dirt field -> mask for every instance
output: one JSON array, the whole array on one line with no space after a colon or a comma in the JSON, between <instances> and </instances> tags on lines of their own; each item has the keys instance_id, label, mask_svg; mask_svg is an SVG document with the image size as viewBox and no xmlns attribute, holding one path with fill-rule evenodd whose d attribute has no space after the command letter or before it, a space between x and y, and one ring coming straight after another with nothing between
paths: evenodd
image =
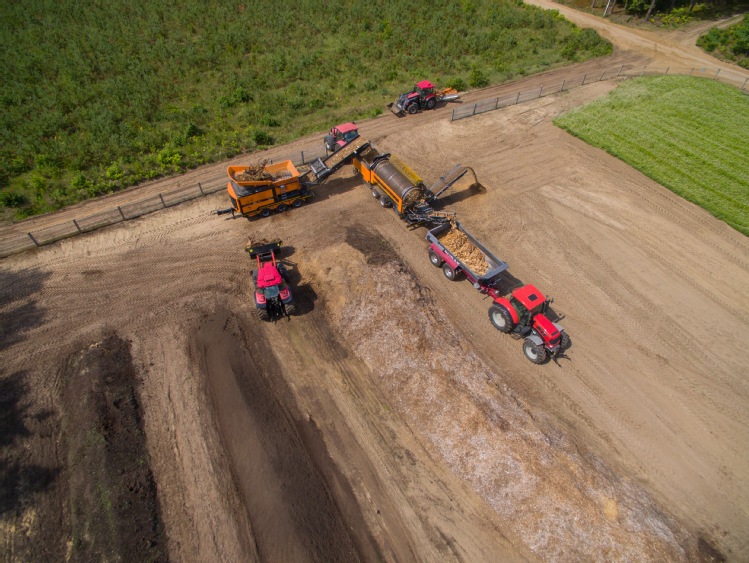
<instances>
[{"instance_id":1,"label":"dirt field","mask_svg":"<svg viewBox=\"0 0 749 563\"><path fill-rule=\"evenodd\" d=\"M743 350L749 325L749 239L614 159L554 128L550 119L567 109L598 97L616 85L609 81L453 123L440 111L399 119L389 115L361 124L361 134L397 154L429 183L457 162L472 166L484 190L451 192L441 204L511 268L505 283L531 282L555 297L554 307L574 343L566 358L536 367L523 358L520 342L494 331L487 318L488 302L465 281L450 282L428 262L423 230L408 231L392 211L381 209L348 169L323 186L309 205L264 220L220 219L209 212L226 203L220 194L4 260L0 281L0 337L2 426L0 538L8 560L92 558L109 544L108 560L131 560L133 543L155 560L574 560L746 560L749 556L749 453L747 361ZM292 320L261 324L254 316L245 243L249 237L283 239L299 309ZM108 491L126 491L140 504L139 512L90 529L85 522L120 506ZM135 449L126 455L141 461L119 478L111 468L123 443L145 435L146 456ZM636 52L617 52L610 62L641 60ZM121 521L133 523L130 539L122 534Z\"/></svg>"}]
</instances>

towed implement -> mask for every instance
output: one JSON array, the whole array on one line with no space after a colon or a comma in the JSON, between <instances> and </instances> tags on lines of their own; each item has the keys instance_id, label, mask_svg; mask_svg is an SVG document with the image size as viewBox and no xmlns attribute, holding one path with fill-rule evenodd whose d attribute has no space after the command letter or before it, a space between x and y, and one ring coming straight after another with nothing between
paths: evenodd
<instances>
[{"instance_id":1,"label":"towed implement","mask_svg":"<svg viewBox=\"0 0 749 563\"><path fill-rule=\"evenodd\" d=\"M434 84L427 80L422 80L416 84L411 91L400 95L393 103L388 104L388 108L395 114L399 116L403 115L407 113L414 114L424 109L430 110L435 108L437 103L441 101L452 101L458 99L459 95L457 90L453 88L438 89Z\"/></svg>"},{"instance_id":2,"label":"towed implement","mask_svg":"<svg viewBox=\"0 0 749 563\"><path fill-rule=\"evenodd\" d=\"M570 339L562 326L550 320L547 315L552 300L547 300L535 286L527 285L514 289L508 297L504 297L497 288L501 273L508 269L508 264L499 259L474 237L457 221L452 221L448 224L439 225L428 231L426 238L429 243L429 259L434 266L442 268L445 277L453 281L464 275L482 293L491 297L493 302L489 309L489 319L493 326L502 332L511 334L515 338L524 338L523 351L527 359L536 364L544 363L550 355L555 358L571 346Z\"/></svg>"},{"instance_id":3,"label":"towed implement","mask_svg":"<svg viewBox=\"0 0 749 563\"><path fill-rule=\"evenodd\" d=\"M268 243L257 244L247 243L246 250L252 259L256 261L257 269L252 271L253 292L256 312L260 320L274 320L283 316L288 317L293 313L295 308L292 295L288 285L289 281L288 271L283 263L277 260L281 247L281 240Z\"/></svg>"},{"instance_id":4,"label":"towed implement","mask_svg":"<svg viewBox=\"0 0 749 563\"><path fill-rule=\"evenodd\" d=\"M388 153L382 153L371 144L351 160L355 170L370 187L372 195L384 208L392 207L409 226L434 223L442 223L448 220L453 214L434 211L431 205L434 201L469 172L473 173L472 169L458 165L436 183L431 189L426 187L421 179L416 173L394 156Z\"/></svg>"}]
</instances>

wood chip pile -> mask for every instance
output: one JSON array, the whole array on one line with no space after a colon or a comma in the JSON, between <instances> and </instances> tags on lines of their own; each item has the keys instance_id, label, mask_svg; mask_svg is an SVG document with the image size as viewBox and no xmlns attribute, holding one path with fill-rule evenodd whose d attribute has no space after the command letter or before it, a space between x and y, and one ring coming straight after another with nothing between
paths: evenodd
<instances>
[{"instance_id":1,"label":"wood chip pile","mask_svg":"<svg viewBox=\"0 0 749 563\"><path fill-rule=\"evenodd\" d=\"M236 174L235 180L240 181L260 181L273 180L272 175L266 171L264 168L268 160L263 160L254 165L249 165L243 172Z\"/></svg>"},{"instance_id":2,"label":"wood chip pile","mask_svg":"<svg viewBox=\"0 0 749 563\"><path fill-rule=\"evenodd\" d=\"M475 274L479 276L483 276L489 268L485 255L475 246L469 240L465 234L453 226L450 231L440 239L440 243L443 245Z\"/></svg>"}]
</instances>

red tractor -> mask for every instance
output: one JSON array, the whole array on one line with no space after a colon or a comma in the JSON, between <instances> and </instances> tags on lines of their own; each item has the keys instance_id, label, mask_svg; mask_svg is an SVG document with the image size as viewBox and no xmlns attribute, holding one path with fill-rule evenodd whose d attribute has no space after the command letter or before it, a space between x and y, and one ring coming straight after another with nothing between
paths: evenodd
<instances>
[{"instance_id":1,"label":"red tractor","mask_svg":"<svg viewBox=\"0 0 749 563\"><path fill-rule=\"evenodd\" d=\"M526 285L513 290L509 298L493 296L495 301L489 310L489 317L492 324L501 332L513 334L517 338L524 338L523 351L526 357L535 364L541 364L550 356L555 357L559 355L570 346L570 339L562 326L549 320L546 314L551 301L546 299L540 291L532 285Z\"/></svg>"},{"instance_id":2,"label":"red tractor","mask_svg":"<svg viewBox=\"0 0 749 563\"><path fill-rule=\"evenodd\" d=\"M401 94L396 101L388 105L392 112L400 116L404 113L414 114L423 109L434 109L438 101L451 101L459 98L458 91L452 88L438 89L429 80L422 80L416 84L411 92Z\"/></svg>"},{"instance_id":3,"label":"red tractor","mask_svg":"<svg viewBox=\"0 0 749 563\"><path fill-rule=\"evenodd\" d=\"M252 259L256 260L258 268L252 271L252 278L254 289L254 298L257 315L262 320L274 320L283 316L289 317L293 313L295 308L291 292L288 286L289 280L288 272L284 264L278 261L275 254L280 253L281 240L255 245L248 243L246 249Z\"/></svg>"},{"instance_id":4,"label":"red tractor","mask_svg":"<svg viewBox=\"0 0 749 563\"><path fill-rule=\"evenodd\" d=\"M335 152L346 145L350 142L359 137L358 127L352 122L349 122L332 127L329 134L324 137L324 142L327 153L331 154Z\"/></svg>"}]
</instances>

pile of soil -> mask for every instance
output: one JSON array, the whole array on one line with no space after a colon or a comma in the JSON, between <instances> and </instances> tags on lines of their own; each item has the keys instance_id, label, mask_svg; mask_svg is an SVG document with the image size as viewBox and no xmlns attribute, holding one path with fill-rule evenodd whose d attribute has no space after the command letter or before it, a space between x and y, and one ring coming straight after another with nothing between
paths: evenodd
<instances>
[{"instance_id":1,"label":"pile of soil","mask_svg":"<svg viewBox=\"0 0 749 563\"><path fill-rule=\"evenodd\" d=\"M166 561L168 557L156 494L156 487L150 468L145 436L142 428L140 408L135 389L137 382L130 355L129 344L116 335L110 335L101 341L85 348L70 358L63 375L66 384L63 396L63 430L69 466L69 503L73 558L79 560L129 561L133 560Z\"/></svg>"},{"instance_id":2,"label":"pile of soil","mask_svg":"<svg viewBox=\"0 0 749 563\"><path fill-rule=\"evenodd\" d=\"M440 242L474 273L482 277L487 271L489 267L485 256L477 247L472 244L464 233L459 230L453 225L450 231L440 239Z\"/></svg>"}]
</instances>

